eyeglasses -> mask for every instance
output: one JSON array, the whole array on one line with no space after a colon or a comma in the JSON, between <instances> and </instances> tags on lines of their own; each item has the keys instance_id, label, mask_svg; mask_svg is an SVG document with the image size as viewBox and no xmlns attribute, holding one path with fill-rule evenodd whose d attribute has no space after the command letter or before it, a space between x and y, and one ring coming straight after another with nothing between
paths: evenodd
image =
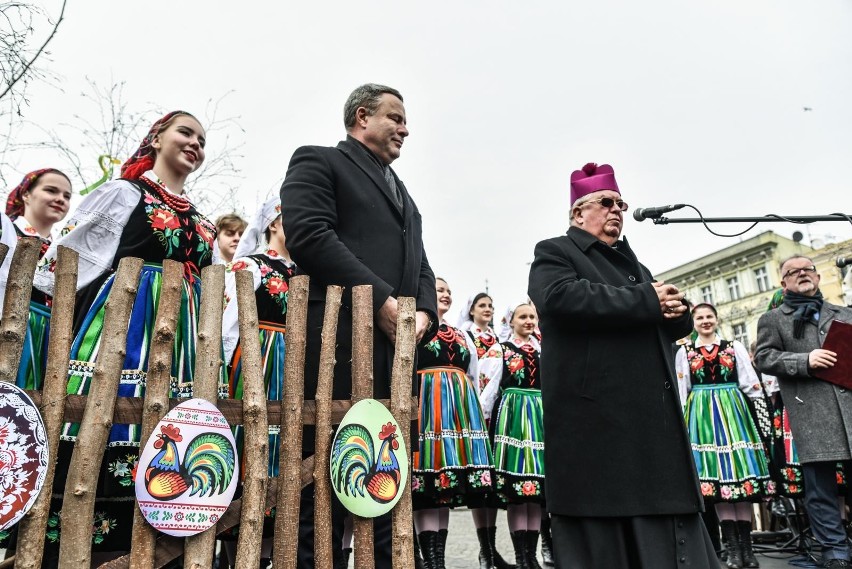
<instances>
[{"instance_id":1,"label":"eyeglasses","mask_svg":"<svg viewBox=\"0 0 852 569\"><path fill-rule=\"evenodd\" d=\"M590 200L584 203L596 203L607 209L613 208L613 205L617 205L620 211L625 212L628 210L628 204L624 201L620 199L616 199L608 197L599 198Z\"/></svg>"},{"instance_id":2,"label":"eyeglasses","mask_svg":"<svg viewBox=\"0 0 852 569\"><path fill-rule=\"evenodd\" d=\"M785 279L791 276L797 276L802 273L811 274L816 273L816 267L812 265L806 267L791 269L785 272L782 277Z\"/></svg>"}]
</instances>

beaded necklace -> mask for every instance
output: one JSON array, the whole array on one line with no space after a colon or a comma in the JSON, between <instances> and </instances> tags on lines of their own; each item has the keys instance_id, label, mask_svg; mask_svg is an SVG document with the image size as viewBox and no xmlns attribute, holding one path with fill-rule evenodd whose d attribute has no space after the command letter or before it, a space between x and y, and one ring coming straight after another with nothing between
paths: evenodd
<instances>
[{"instance_id":1,"label":"beaded necklace","mask_svg":"<svg viewBox=\"0 0 852 569\"><path fill-rule=\"evenodd\" d=\"M170 207L174 210L181 213L186 213L191 208L192 204L187 198L171 193L163 186L157 182L148 178L148 177L144 175L139 178L156 192L156 194Z\"/></svg>"}]
</instances>

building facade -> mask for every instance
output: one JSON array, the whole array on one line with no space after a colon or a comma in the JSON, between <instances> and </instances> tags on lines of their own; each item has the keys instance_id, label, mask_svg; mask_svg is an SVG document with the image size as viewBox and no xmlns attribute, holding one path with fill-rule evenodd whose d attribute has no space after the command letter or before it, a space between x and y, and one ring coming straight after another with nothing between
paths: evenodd
<instances>
[{"instance_id":1,"label":"building facade","mask_svg":"<svg viewBox=\"0 0 852 569\"><path fill-rule=\"evenodd\" d=\"M725 338L738 340L748 347L756 337L757 320L766 311L773 294L781 287L780 274L780 262L794 255L802 255L813 258L818 271L822 277L820 287L827 301L846 306L843 287L844 273L834 265L838 256L849 255L852 250L852 240L815 249L767 230L753 237L657 275L657 279L673 284L686 293L686 298L693 304L706 302L714 305L718 311L720 334Z\"/></svg>"}]
</instances>

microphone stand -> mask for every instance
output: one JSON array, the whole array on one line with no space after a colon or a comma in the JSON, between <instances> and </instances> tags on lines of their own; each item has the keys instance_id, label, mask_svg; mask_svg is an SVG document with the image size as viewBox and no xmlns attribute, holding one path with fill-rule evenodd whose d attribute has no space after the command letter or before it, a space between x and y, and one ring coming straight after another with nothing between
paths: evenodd
<instances>
[{"instance_id":1,"label":"microphone stand","mask_svg":"<svg viewBox=\"0 0 852 569\"><path fill-rule=\"evenodd\" d=\"M689 218L669 218L662 216L655 218L651 218L655 225L665 225L673 223L729 223L744 222L748 223L777 222L797 223L804 224L822 221L841 221L850 222L851 214L846 215L840 214L833 214L821 216L780 216L772 214L771 215L755 217L711 217Z\"/></svg>"}]
</instances>

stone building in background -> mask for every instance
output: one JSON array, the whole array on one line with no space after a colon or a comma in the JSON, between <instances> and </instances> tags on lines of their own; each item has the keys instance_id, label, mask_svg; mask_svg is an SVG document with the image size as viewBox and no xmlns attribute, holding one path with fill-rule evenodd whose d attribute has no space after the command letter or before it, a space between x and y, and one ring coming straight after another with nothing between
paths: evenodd
<instances>
[{"instance_id":1,"label":"stone building in background","mask_svg":"<svg viewBox=\"0 0 852 569\"><path fill-rule=\"evenodd\" d=\"M719 315L721 336L738 340L747 346L756 338L757 320L766 310L774 292L781 287L779 270L781 261L798 253L813 258L818 271L822 277L820 287L827 301L844 306L852 299L852 291L844 290L844 278L851 267L840 269L834 264L837 257L852 257L852 240L822 246L817 249L779 235L770 230L690 262L656 275L658 279L673 284L686 293L686 298L692 303L709 302L715 306ZM852 283L852 277L847 277L847 287Z\"/></svg>"}]
</instances>

